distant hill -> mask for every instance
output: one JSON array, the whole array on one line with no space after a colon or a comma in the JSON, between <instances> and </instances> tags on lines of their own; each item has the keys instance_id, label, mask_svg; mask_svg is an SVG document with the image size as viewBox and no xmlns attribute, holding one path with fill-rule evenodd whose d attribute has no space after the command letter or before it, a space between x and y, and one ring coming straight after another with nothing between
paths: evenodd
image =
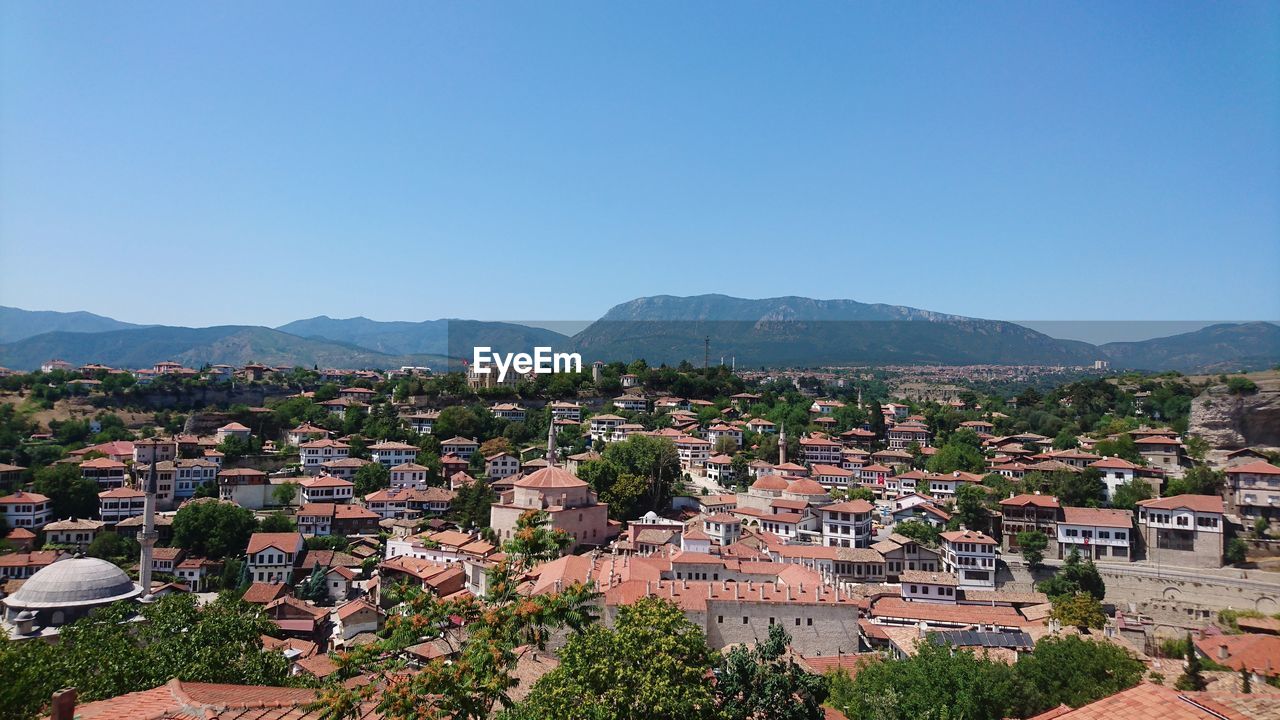
<instances>
[{"instance_id":1,"label":"distant hill","mask_svg":"<svg viewBox=\"0 0 1280 720\"><path fill-rule=\"evenodd\" d=\"M1105 344L1099 347L1115 368L1124 369L1195 371L1215 371L1256 370L1269 368L1280 362L1280 326L1269 322L1251 322L1236 324L1217 324L1192 332L1137 342L1117 342Z\"/></svg>"},{"instance_id":2,"label":"distant hill","mask_svg":"<svg viewBox=\"0 0 1280 720\"><path fill-rule=\"evenodd\" d=\"M704 339L709 337L713 361L734 357L739 366L938 363L947 364L1087 364L1100 357L1093 345L1057 339L1009 322L976 319L899 306L794 297L749 300L719 295L703 295L691 297L658 296L638 299L616 306L572 339L575 348L587 357L620 360L642 357L651 362L700 361L704 355Z\"/></svg>"},{"instance_id":3,"label":"distant hill","mask_svg":"<svg viewBox=\"0 0 1280 720\"><path fill-rule=\"evenodd\" d=\"M0 306L0 343L9 343L49 332L61 331L66 332L98 332L143 327L135 324L125 322L83 311L69 312L43 311L33 311L10 307Z\"/></svg>"},{"instance_id":4,"label":"distant hill","mask_svg":"<svg viewBox=\"0 0 1280 720\"><path fill-rule=\"evenodd\" d=\"M1100 345L1057 339L1015 323L958 316L903 306L793 297L752 300L719 295L642 297L616 306L572 338L553 331L516 324L453 319L418 322L382 322L363 318L335 319L323 316L296 321L275 329L253 326L197 328L132 325L89 313L36 312L0 307L0 337L11 338L0 344L0 366L29 370L54 357L77 363L98 362L119 367L145 367L161 360L175 360L194 368L205 363L294 365L386 369L410 364L446 368L446 358L469 359L474 346L489 346L498 352L525 352L536 346L581 352L585 361L645 359L652 363L701 362L708 337L712 363L732 358L740 367L903 364L987 364L1086 365L1105 358L1117 369L1216 371L1266 368L1280 362L1280 327L1270 322L1223 324L1164 338Z\"/></svg>"},{"instance_id":5,"label":"distant hill","mask_svg":"<svg viewBox=\"0 0 1280 720\"><path fill-rule=\"evenodd\" d=\"M199 367L205 363L240 365L255 362L273 365L361 368L390 368L405 365L443 365L443 357L424 355L393 355L371 351L344 343L299 337L268 328L252 326L222 326L203 328L157 326L147 328L91 333L52 332L11 343L0 344L0 365L16 369L32 369L53 358L62 358L74 364L94 362L125 368L148 367L158 361L173 360L190 367Z\"/></svg>"},{"instance_id":6,"label":"distant hill","mask_svg":"<svg viewBox=\"0 0 1280 720\"><path fill-rule=\"evenodd\" d=\"M512 352L528 351L537 346L563 347L569 339L564 335L548 330L509 323L448 319L414 322L381 322L362 317L339 319L321 316L285 324L276 329L297 336L332 340L387 354L432 354L463 358L470 357L473 346L489 346L501 351Z\"/></svg>"}]
</instances>

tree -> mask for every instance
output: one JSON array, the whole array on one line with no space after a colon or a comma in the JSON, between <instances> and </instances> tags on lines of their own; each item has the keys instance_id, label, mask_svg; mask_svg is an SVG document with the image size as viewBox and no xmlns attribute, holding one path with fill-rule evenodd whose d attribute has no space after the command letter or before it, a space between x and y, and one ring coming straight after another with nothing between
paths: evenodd
<instances>
[{"instance_id":1,"label":"tree","mask_svg":"<svg viewBox=\"0 0 1280 720\"><path fill-rule=\"evenodd\" d=\"M733 437L726 435L718 437L713 450L714 454L722 454L732 456L738 451L738 443Z\"/></svg>"},{"instance_id":2,"label":"tree","mask_svg":"<svg viewBox=\"0 0 1280 720\"><path fill-rule=\"evenodd\" d=\"M993 720L1022 714L1022 698L1029 694L1011 666L976 657L972 651L954 648L935 642L931 638L918 641L915 654L905 659L869 663L858 671L851 683L832 684L828 704L841 709L851 718L874 718L878 720L914 720L918 718L964 718L968 720Z\"/></svg>"},{"instance_id":3,"label":"tree","mask_svg":"<svg viewBox=\"0 0 1280 720\"><path fill-rule=\"evenodd\" d=\"M989 515L984 506L987 494L980 486L970 483L962 483L956 492L955 517L965 527L976 530L981 530L987 527Z\"/></svg>"},{"instance_id":4,"label":"tree","mask_svg":"<svg viewBox=\"0 0 1280 720\"><path fill-rule=\"evenodd\" d=\"M633 435L624 441L609 444L603 454L603 459L617 466L619 476L630 474L644 479L645 490L638 505L654 510L667 506L675 492L682 474L679 457L674 444L669 438L638 435Z\"/></svg>"},{"instance_id":5,"label":"tree","mask_svg":"<svg viewBox=\"0 0 1280 720\"><path fill-rule=\"evenodd\" d=\"M138 562L140 547L136 541L113 532L100 532L86 548L86 556L113 561Z\"/></svg>"},{"instance_id":6,"label":"tree","mask_svg":"<svg viewBox=\"0 0 1280 720\"><path fill-rule=\"evenodd\" d=\"M1179 478L1173 478L1169 480L1165 495L1172 496L1183 494L1206 495L1219 495L1225 482L1225 474L1203 465L1198 465L1189 469Z\"/></svg>"},{"instance_id":7,"label":"tree","mask_svg":"<svg viewBox=\"0 0 1280 720\"><path fill-rule=\"evenodd\" d=\"M275 533L284 533L296 531L296 525L294 521L282 512L276 511L261 520L259 530L260 532Z\"/></svg>"},{"instance_id":8,"label":"tree","mask_svg":"<svg viewBox=\"0 0 1280 720\"><path fill-rule=\"evenodd\" d=\"M371 462L359 468L353 476L354 490L355 496L360 498L384 488L389 487L390 483L389 470L379 462Z\"/></svg>"},{"instance_id":9,"label":"tree","mask_svg":"<svg viewBox=\"0 0 1280 720\"><path fill-rule=\"evenodd\" d=\"M1153 498L1153 491L1150 484L1140 479L1136 478L1132 481L1117 486L1111 503L1114 508L1134 511L1137 507L1138 502Z\"/></svg>"},{"instance_id":10,"label":"tree","mask_svg":"<svg viewBox=\"0 0 1280 720\"><path fill-rule=\"evenodd\" d=\"M786 654L791 639L781 625L770 625L768 638L751 649L738 645L723 657L717 670L715 690L722 716L727 720L753 720L760 718L783 720L818 720L824 717L822 703L828 693L823 678L804 671Z\"/></svg>"},{"instance_id":11,"label":"tree","mask_svg":"<svg viewBox=\"0 0 1280 720\"><path fill-rule=\"evenodd\" d=\"M687 619L679 607L663 599L648 597L620 608L612 629L597 625L570 639L560 652L561 664L535 683L526 701L509 713L508 718L559 718L563 720L607 720L642 717L657 720L680 720L715 716L716 699L706 678L717 656L707 645L702 631Z\"/></svg>"},{"instance_id":12,"label":"tree","mask_svg":"<svg viewBox=\"0 0 1280 720\"><path fill-rule=\"evenodd\" d=\"M1187 691L1203 691L1207 684L1202 674L1202 665L1189 631L1186 636L1186 665L1184 671L1175 682L1175 687L1180 690Z\"/></svg>"},{"instance_id":13,"label":"tree","mask_svg":"<svg viewBox=\"0 0 1280 720\"><path fill-rule=\"evenodd\" d=\"M176 513L173 523L173 543L194 555L216 559L242 554L246 547L250 536L255 530L257 523L251 511L232 504L212 499L203 499L185 504Z\"/></svg>"},{"instance_id":14,"label":"tree","mask_svg":"<svg viewBox=\"0 0 1280 720\"><path fill-rule=\"evenodd\" d=\"M275 504L283 506L292 505L297 495L298 488L298 484L294 482L286 482L275 486L272 490L272 498Z\"/></svg>"},{"instance_id":15,"label":"tree","mask_svg":"<svg viewBox=\"0 0 1280 720\"><path fill-rule=\"evenodd\" d=\"M459 487L453 500L450 504L450 510L455 516L460 527L464 529L489 527L491 512L491 505L498 500L497 494L493 491L487 482L478 479Z\"/></svg>"},{"instance_id":16,"label":"tree","mask_svg":"<svg viewBox=\"0 0 1280 720\"><path fill-rule=\"evenodd\" d=\"M1087 468L1081 471L1059 470L1050 474L1050 480L1063 506L1095 507L1105 499L1106 489L1102 472L1096 468Z\"/></svg>"},{"instance_id":17,"label":"tree","mask_svg":"<svg viewBox=\"0 0 1280 720\"><path fill-rule=\"evenodd\" d=\"M1248 545L1242 538L1236 537L1227 543L1224 554L1224 559L1228 565L1237 565L1246 561L1248 549Z\"/></svg>"},{"instance_id":18,"label":"tree","mask_svg":"<svg viewBox=\"0 0 1280 720\"><path fill-rule=\"evenodd\" d=\"M1039 583L1037 588L1051 598L1072 595L1082 592L1087 593L1100 601L1105 598L1105 585L1092 560L1083 561L1078 550L1073 549L1064 564L1054 576Z\"/></svg>"},{"instance_id":19,"label":"tree","mask_svg":"<svg viewBox=\"0 0 1280 720\"><path fill-rule=\"evenodd\" d=\"M1050 616L1066 626L1100 629L1105 625L1106 617L1100 602L1090 594L1083 592L1078 592L1070 595L1060 595L1053 598Z\"/></svg>"},{"instance_id":20,"label":"tree","mask_svg":"<svg viewBox=\"0 0 1280 720\"><path fill-rule=\"evenodd\" d=\"M189 682L277 685L296 684L289 676L289 663L281 652L264 652L260 637L275 630L274 624L257 608L223 596L202 607L193 594L176 594L163 597L151 605L119 603L95 610L91 615L61 628L58 644L0 639L0 666L6 667L6 683L0 683L0 714L7 718L35 718L57 688L76 686L81 701L92 701L160 686L173 677ZM136 613L140 613L145 622L127 622Z\"/></svg>"},{"instance_id":21,"label":"tree","mask_svg":"<svg viewBox=\"0 0 1280 720\"><path fill-rule=\"evenodd\" d=\"M895 532L911 539L925 546L936 547L940 541L940 531L931 524L917 520L906 520L896 524L893 528Z\"/></svg>"},{"instance_id":22,"label":"tree","mask_svg":"<svg viewBox=\"0 0 1280 720\"><path fill-rule=\"evenodd\" d=\"M1048 545L1048 536L1040 530L1029 530L1017 534L1016 541L1022 556L1029 566L1033 568L1039 567L1044 558L1044 552Z\"/></svg>"},{"instance_id":23,"label":"tree","mask_svg":"<svg viewBox=\"0 0 1280 720\"><path fill-rule=\"evenodd\" d=\"M1134 686L1143 678L1146 667L1121 646L1109 642L1089 640L1076 636L1051 636L1039 640L1033 652L1017 661L1016 670L1033 702L1032 714L1042 712L1062 704L1078 707Z\"/></svg>"},{"instance_id":24,"label":"tree","mask_svg":"<svg viewBox=\"0 0 1280 720\"><path fill-rule=\"evenodd\" d=\"M564 531L548 527L550 516L543 510L531 510L525 512L519 517L511 539L504 544L503 550L510 558L512 567L518 571L526 571L541 563L555 559L571 544L572 540Z\"/></svg>"},{"instance_id":25,"label":"tree","mask_svg":"<svg viewBox=\"0 0 1280 720\"><path fill-rule=\"evenodd\" d=\"M508 453L512 452L511 442L505 437L500 436L485 441L479 446L478 453L483 457L488 457L502 453Z\"/></svg>"},{"instance_id":26,"label":"tree","mask_svg":"<svg viewBox=\"0 0 1280 720\"><path fill-rule=\"evenodd\" d=\"M977 446L966 441L964 437L956 437L974 434L967 429L957 434L939 449L926 463L926 467L930 472L949 473L957 471L978 473L984 470L985 462L982 454Z\"/></svg>"},{"instance_id":27,"label":"tree","mask_svg":"<svg viewBox=\"0 0 1280 720\"><path fill-rule=\"evenodd\" d=\"M92 518L98 513L98 497L99 487L95 480L82 478L80 469L72 462L52 465L37 469L34 474L33 491L50 498L54 516L60 518Z\"/></svg>"}]
</instances>

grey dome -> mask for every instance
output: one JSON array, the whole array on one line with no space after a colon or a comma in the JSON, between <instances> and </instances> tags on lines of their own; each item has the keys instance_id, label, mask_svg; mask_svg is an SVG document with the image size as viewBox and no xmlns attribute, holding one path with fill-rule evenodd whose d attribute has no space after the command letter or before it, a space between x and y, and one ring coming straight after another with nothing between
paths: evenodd
<instances>
[{"instance_id":1,"label":"grey dome","mask_svg":"<svg viewBox=\"0 0 1280 720\"><path fill-rule=\"evenodd\" d=\"M50 608L98 605L135 597L142 591L119 567L104 560L93 558L74 558L55 562L33 574L13 595L3 601L9 608Z\"/></svg>"}]
</instances>

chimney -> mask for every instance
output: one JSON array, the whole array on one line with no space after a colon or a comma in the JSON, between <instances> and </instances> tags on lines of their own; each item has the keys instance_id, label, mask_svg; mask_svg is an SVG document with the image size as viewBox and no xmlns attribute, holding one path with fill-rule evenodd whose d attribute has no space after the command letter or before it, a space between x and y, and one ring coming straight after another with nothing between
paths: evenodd
<instances>
[{"instance_id":1,"label":"chimney","mask_svg":"<svg viewBox=\"0 0 1280 720\"><path fill-rule=\"evenodd\" d=\"M924 621L920 621L917 626L918 632L918 636L921 638L925 638L929 630L928 623Z\"/></svg>"},{"instance_id":2,"label":"chimney","mask_svg":"<svg viewBox=\"0 0 1280 720\"><path fill-rule=\"evenodd\" d=\"M1224 643L1225 644L1219 644L1217 654L1219 660L1226 660L1229 656L1228 646Z\"/></svg>"},{"instance_id":3,"label":"chimney","mask_svg":"<svg viewBox=\"0 0 1280 720\"><path fill-rule=\"evenodd\" d=\"M77 690L73 687L60 690L54 693L52 697L51 707L50 720L74 720L77 695Z\"/></svg>"}]
</instances>

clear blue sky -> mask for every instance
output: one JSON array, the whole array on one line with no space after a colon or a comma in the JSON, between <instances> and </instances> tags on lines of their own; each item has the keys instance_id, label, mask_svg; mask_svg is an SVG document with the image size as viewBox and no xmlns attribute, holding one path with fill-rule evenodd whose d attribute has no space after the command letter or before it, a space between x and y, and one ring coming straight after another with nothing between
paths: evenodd
<instances>
[{"instance_id":1,"label":"clear blue sky","mask_svg":"<svg viewBox=\"0 0 1280 720\"><path fill-rule=\"evenodd\" d=\"M770 3L586 2L514 3L0 3L0 303L34 309L86 309L131 321L174 324L281 323L301 317L587 319L637 295L719 292L754 298L788 294L894 303L983 317L1042 319L1280 319L1280 5L1274 2Z\"/></svg>"}]
</instances>

